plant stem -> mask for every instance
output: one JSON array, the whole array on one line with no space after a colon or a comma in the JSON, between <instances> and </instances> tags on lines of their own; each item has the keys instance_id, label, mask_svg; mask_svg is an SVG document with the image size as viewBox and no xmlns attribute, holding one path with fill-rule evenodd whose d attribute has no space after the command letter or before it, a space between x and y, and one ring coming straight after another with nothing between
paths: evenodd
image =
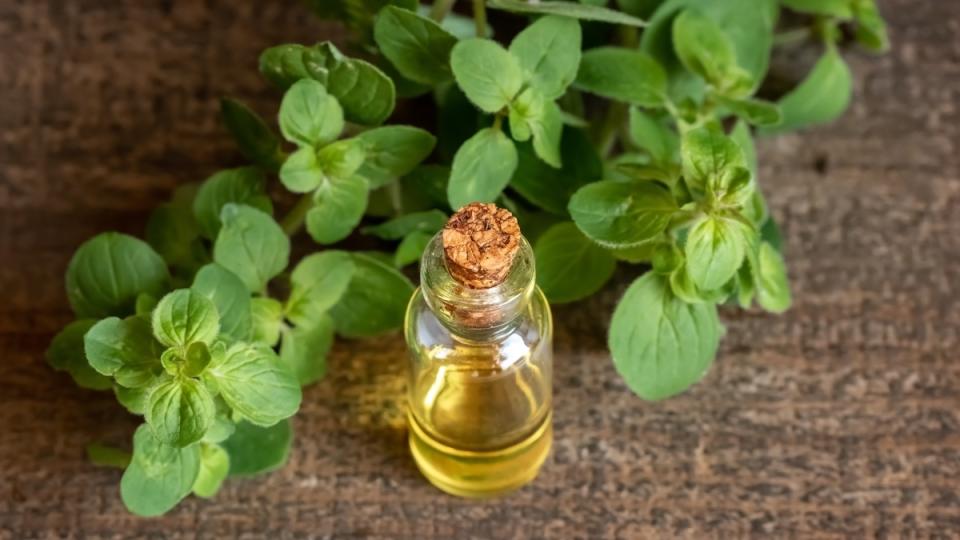
<instances>
[{"instance_id":1,"label":"plant stem","mask_svg":"<svg viewBox=\"0 0 960 540\"><path fill-rule=\"evenodd\" d=\"M773 41L774 46L792 45L803 41L809 38L811 34L811 30L808 26L782 32L775 35Z\"/></svg>"},{"instance_id":2,"label":"plant stem","mask_svg":"<svg viewBox=\"0 0 960 540\"><path fill-rule=\"evenodd\" d=\"M430 18L439 23L446 17L456 0L435 0L429 14Z\"/></svg>"},{"instance_id":3,"label":"plant stem","mask_svg":"<svg viewBox=\"0 0 960 540\"><path fill-rule=\"evenodd\" d=\"M628 25L618 25L617 30L617 39L620 45L629 48L636 48L639 43L639 30L637 27Z\"/></svg>"},{"instance_id":4,"label":"plant stem","mask_svg":"<svg viewBox=\"0 0 960 540\"><path fill-rule=\"evenodd\" d=\"M308 193L303 195L289 212L281 219L280 224L284 232L289 236L293 236L303 225L307 212L314 206L313 193Z\"/></svg>"},{"instance_id":5,"label":"plant stem","mask_svg":"<svg viewBox=\"0 0 960 540\"><path fill-rule=\"evenodd\" d=\"M473 0L473 14L476 30L476 37L485 37L486 33L486 19L485 0Z\"/></svg>"},{"instance_id":6,"label":"plant stem","mask_svg":"<svg viewBox=\"0 0 960 540\"><path fill-rule=\"evenodd\" d=\"M400 184L399 180L395 180L387 185L387 187L391 202L395 215L403 215L403 210L402 187Z\"/></svg>"},{"instance_id":7,"label":"plant stem","mask_svg":"<svg viewBox=\"0 0 960 540\"><path fill-rule=\"evenodd\" d=\"M602 158L606 158L612 150L617 139L619 129L627 110L626 105L621 103L611 102L606 112L604 120L597 137L597 147Z\"/></svg>"}]
</instances>

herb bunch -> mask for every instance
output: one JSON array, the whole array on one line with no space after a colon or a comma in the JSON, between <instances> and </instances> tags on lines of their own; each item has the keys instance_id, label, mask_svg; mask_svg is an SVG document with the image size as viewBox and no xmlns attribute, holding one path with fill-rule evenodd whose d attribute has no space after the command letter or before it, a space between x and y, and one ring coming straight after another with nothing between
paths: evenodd
<instances>
[{"instance_id":1,"label":"herb bunch","mask_svg":"<svg viewBox=\"0 0 960 540\"><path fill-rule=\"evenodd\" d=\"M451 210L473 201L497 202L514 212L535 248L539 284L553 304L575 301L597 292L611 278L618 263L637 265L641 274L629 287L613 313L608 344L617 370L637 396L655 401L679 393L700 379L712 363L723 331L716 306L728 303L782 313L791 301L779 232L758 183L753 135L787 131L834 120L846 109L851 93L851 76L837 45L851 37L873 52L888 48L884 26L873 0L617 0L615 10L604 0L560 1L472 0L472 18L452 11L453 0L422 6L414 0L308 0L319 17L341 20L351 31L357 56L347 56L332 43L279 45L262 52L258 69L283 92L276 129L239 101L221 101L224 122L251 166L219 171L201 183L184 185L150 217L143 240L119 233L104 233L79 246L66 271L67 296L77 318L55 337L46 355L52 367L68 372L81 387L113 391L121 405L145 420L133 437L132 452L91 444L87 452L96 463L124 467L120 496L134 514L162 515L189 494L212 497L226 477L271 471L286 462L292 436L288 419L300 408L301 388L322 378L334 335L359 339L399 328L413 285L401 270L414 263ZM775 101L757 98L774 44L819 40L824 51L803 82ZM320 249L290 266L290 238L304 228L315 243L328 247L349 237L366 218L360 232L395 244L392 253ZM434 134L421 127L388 124L399 98L435 112ZM300 200L278 220L266 187L274 177ZM527 24L508 41L489 25L487 7ZM774 34L781 7L796 13L797 28Z\"/></svg>"}]
</instances>

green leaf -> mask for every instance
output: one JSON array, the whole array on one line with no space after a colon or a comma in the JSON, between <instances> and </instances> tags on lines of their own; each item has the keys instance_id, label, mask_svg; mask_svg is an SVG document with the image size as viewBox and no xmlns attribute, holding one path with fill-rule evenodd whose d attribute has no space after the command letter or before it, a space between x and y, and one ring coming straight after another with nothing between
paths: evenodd
<instances>
[{"instance_id":1,"label":"green leaf","mask_svg":"<svg viewBox=\"0 0 960 540\"><path fill-rule=\"evenodd\" d=\"M824 15L844 19L848 19L852 17L851 0L781 0L781 3L786 7L798 12L816 15Z\"/></svg>"},{"instance_id":2,"label":"green leaf","mask_svg":"<svg viewBox=\"0 0 960 540\"><path fill-rule=\"evenodd\" d=\"M382 70L363 60L345 57L332 42L326 41L304 51L304 64L307 71L312 77L323 84L330 95L336 98L342 108L345 119L358 124L372 126L382 124L393 113L396 97L396 90L393 82Z\"/></svg>"},{"instance_id":3,"label":"green leaf","mask_svg":"<svg viewBox=\"0 0 960 540\"><path fill-rule=\"evenodd\" d=\"M656 164L666 164L675 162L678 155L679 145L679 138L676 132L659 119L637 107L631 107L629 118L629 129L631 138L635 144L647 151Z\"/></svg>"},{"instance_id":4,"label":"green leaf","mask_svg":"<svg viewBox=\"0 0 960 540\"><path fill-rule=\"evenodd\" d=\"M132 316L125 319L114 317L103 319L91 327L86 333L83 339L83 350L90 365L102 375L114 377L119 385L130 388L144 387L150 384L160 367L159 359L163 351L162 346L154 339L149 321L141 316Z\"/></svg>"},{"instance_id":5,"label":"green leaf","mask_svg":"<svg viewBox=\"0 0 960 540\"><path fill-rule=\"evenodd\" d=\"M215 407L211 394L202 383L189 377L172 377L154 386L148 396L148 402L145 411L145 419L158 440L176 447L185 447L200 440L213 422Z\"/></svg>"},{"instance_id":6,"label":"green leaf","mask_svg":"<svg viewBox=\"0 0 960 540\"><path fill-rule=\"evenodd\" d=\"M581 31L579 23L574 19L561 16L548 15L539 19L518 34L510 44L509 51L517 60L524 73L524 77L532 87L538 89L549 101L559 98L576 77L581 55Z\"/></svg>"},{"instance_id":7,"label":"green leaf","mask_svg":"<svg viewBox=\"0 0 960 540\"><path fill-rule=\"evenodd\" d=\"M518 149L518 165L510 181L510 186L526 199L540 208L561 216L567 216L567 206L571 197L576 190L586 184L600 179L602 175L602 164L595 148L590 141L583 129L566 128L563 133L560 144L560 154L575 157L565 160L560 171L547 165L537 158L527 145L520 145Z\"/></svg>"},{"instance_id":8,"label":"green leaf","mask_svg":"<svg viewBox=\"0 0 960 540\"><path fill-rule=\"evenodd\" d=\"M54 337L45 353L46 362L57 371L65 371L71 375L77 385L81 387L96 390L104 390L113 386L110 378L99 373L88 363L84 351L84 336L94 324L95 320L85 319L71 322Z\"/></svg>"},{"instance_id":9,"label":"green leaf","mask_svg":"<svg viewBox=\"0 0 960 540\"><path fill-rule=\"evenodd\" d=\"M261 117L241 102L227 98L221 98L220 103L222 120L237 144L241 153L248 159L257 165L271 172L277 171L283 159L283 152L280 145L280 139Z\"/></svg>"},{"instance_id":10,"label":"green leaf","mask_svg":"<svg viewBox=\"0 0 960 540\"><path fill-rule=\"evenodd\" d=\"M821 57L803 82L778 101L782 114L782 122L775 127L763 129L762 133L767 134L778 133L829 122L837 118L847 109L852 93L852 78L849 69L835 48L829 48L827 52Z\"/></svg>"},{"instance_id":11,"label":"green leaf","mask_svg":"<svg viewBox=\"0 0 960 540\"><path fill-rule=\"evenodd\" d=\"M654 253L654 251L658 244L656 241L650 241L631 247L611 250L611 254L618 260L633 264L646 263L651 263Z\"/></svg>"},{"instance_id":12,"label":"green leaf","mask_svg":"<svg viewBox=\"0 0 960 540\"><path fill-rule=\"evenodd\" d=\"M273 350L265 345L237 343L230 347L225 354L215 356L204 375L213 379L223 398L234 411L250 422L262 426L270 426L295 414L300 405L302 394L296 377L279 360Z\"/></svg>"},{"instance_id":13,"label":"green leaf","mask_svg":"<svg viewBox=\"0 0 960 540\"><path fill-rule=\"evenodd\" d=\"M616 261L608 250L601 247L584 236L572 222L563 222L553 226L540 236L535 245L535 253L537 265L536 281L550 302L555 304L575 301L586 297L598 291L612 276L616 266Z\"/></svg>"},{"instance_id":14,"label":"green leaf","mask_svg":"<svg viewBox=\"0 0 960 540\"><path fill-rule=\"evenodd\" d=\"M86 446L86 454L91 463L98 466L124 469L128 466L132 458L132 453L116 448L94 443Z\"/></svg>"},{"instance_id":15,"label":"green leaf","mask_svg":"<svg viewBox=\"0 0 960 540\"><path fill-rule=\"evenodd\" d=\"M163 297L153 312L152 321L153 333L160 342L168 347L177 347L185 350L187 346L195 342L201 342L210 345L220 332L219 316L215 305L208 297L189 289L179 289Z\"/></svg>"},{"instance_id":16,"label":"green leaf","mask_svg":"<svg viewBox=\"0 0 960 540\"><path fill-rule=\"evenodd\" d=\"M191 490L195 495L206 498L215 496L227 476L230 469L230 460L227 451L219 445L213 444L202 444L200 448L200 468Z\"/></svg>"},{"instance_id":17,"label":"green leaf","mask_svg":"<svg viewBox=\"0 0 960 540\"><path fill-rule=\"evenodd\" d=\"M747 167L755 178L757 177L758 167L758 163L756 149L750 131L750 129L744 121L738 121L735 125L730 134L730 138L739 146L743 155Z\"/></svg>"},{"instance_id":18,"label":"green leaf","mask_svg":"<svg viewBox=\"0 0 960 540\"><path fill-rule=\"evenodd\" d=\"M753 99L732 100L720 98L719 103L739 117L752 124L760 126L771 126L776 125L782 121L782 114L778 105L763 100Z\"/></svg>"},{"instance_id":19,"label":"green leaf","mask_svg":"<svg viewBox=\"0 0 960 540\"><path fill-rule=\"evenodd\" d=\"M858 43L873 52L883 53L889 50L890 45L885 23L877 7L875 0L857 0L852 3L857 23L855 36Z\"/></svg>"},{"instance_id":20,"label":"green leaf","mask_svg":"<svg viewBox=\"0 0 960 540\"><path fill-rule=\"evenodd\" d=\"M434 235L418 231L414 231L405 236L398 246L394 255L394 267L401 268L413 263L420 261L424 250Z\"/></svg>"},{"instance_id":21,"label":"green leaf","mask_svg":"<svg viewBox=\"0 0 960 540\"><path fill-rule=\"evenodd\" d=\"M763 225L760 231L762 240L771 244L771 246L779 252L783 253L783 244L782 235L779 226L771 215Z\"/></svg>"},{"instance_id":22,"label":"green leaf","mask_svg":"<svg viewBox=\"0 0 960 540\"><path fill-rule=\"evenodd\" d=\"M517 165L517 150L513 143L499 130L492 128L483 128L462 145L454 157L448 188L448 197L451 207L456 209L473 202L492 202L500 193L508 183Z\"/></svg>"},{"instance_id":23,"label":"green leaf","mask_svg":"<svg viewBox=\"0 0 960 540\"><path fill-rule=\"evenodd\" d=\"M268 48L261 53L258 65L260 73L273 84L284 90L288 88L296 82L309 76L304 60L304 55L308 48L298 44L282 44Z\"/></svg>"},{"instance_id":24,"label":"green leaf","mask_svg":"<svg viewBox=\"0 0 960 540\"><path fill-rule=\"evenodd\" d=\"M395 240L403 238L412 232L436 233L447 223L447 214L439 210L430 210L403 215L374 226L369 226L362 229L362 233L373 235L386 240Z\"/></svg>"},{"instance_id":25,"label":"green leaf","mask_svg":"<svg viewBox=\"0 0 960 540\"><path fill-rule=\"evenodd\" d=\"M210 362L212 357L210 350L206 344L202 342L194 342L188 346L182 369L182 373L187 376L192 377L199 376Z\"/></svg>"},{"instance_id":26,"label":"green leaf","mask_svg":"<svg viewBox=\"0 0 960 540\"><path fill-rule=\"evenodd\" d=\"M680 14L673 23L673 41L676 54L687 69L703 78L717 88L718 94L733 98L739 98L748 95L754 84L751 75L737 64L737 56L732 42L717 23L696 9L687 9Z\"/></svg>"},{"instance_id":27,"label":"green leaf","mask_svg":"<svg viewBox=\"0 0 960 540\"><path fill-rule=\"evenodd\" d=\"M261 427L245 422L238 423L234 434L222 444L230 456L229 476L249 476L279 469L285 464L289 456L293 436L293 432L289 421L282 421L270 427Z\"/></svg>"},{"instance_id":28,"label":"green leaf","mask_svg":"<svg viewBox=\"0 0 960 540\"><path fill-rule=\"evenodd\" d=\"M235 340L243 340L250 334L251 316L250 294L246 286L241 279L232 272L213 262L205 266L198 271L190 288L195 292L209 299L215 307L219 317L221 335L225 334Z\"/></svg>"},{"instance_id":29,"label":"green leaf","mask_svg":"<svg viewBox=\"0 0 960 540\"><path fill-rule=\"evenodd\" d=\"M413 286L407 278L395 269L367 255L352 253L355 265L355 269L346 292L335 306L329 311L334 320L337 332L344 337L370 337L398 328L402 325L408 301L413 291Z\"/></svg>"},{"instance_id":30,"label":"green leaf","mask_svg":"<svg viewBox=\"0 0 960 540\"><path fill-rule=\"evenodd\" d=\"M550 165L559 169L562 165L560 151L561 138L563 126L559 107L552 101L544 101L541 115L531 121L529 125L533 140L533 147L537 156Z\"/></svg>"},{"instance_id":31,"label":"green leaf","mask_svg":"<svg viewBox=\"0 0 960 540\"><path fill-rule=\"evenodd\" d=\"M292 85L285 93L280 107L279 118L280 129L285 139L302 146L321 146L336 139L344 128L344 118L343 111L336 98L328 94L323 84L311 79L301 79Z\"/></svg>"},{"instance_id":32,"label":"green leaf","mask_svg":"<svg viewBox=\"0 0 960 540\"><path fill-rule=\"evenodd\" d=\"M301 260L294 269L291 276L291 291L285 307L285 312L288 319L297 325L309 326L340 300L347 288L354 270L354 262L349 253L342 251L326 251L312 254Z\"/></svg>"},{"instance_id":33,"label":"green leaf","mask_svg":"<svg viewBox=\"0 0 960 540\"><path fill-rule=\"evenodd\" d=\"M325 177L317 157L317 152L313 147L305 146L292 153L284 162L279 171L279 177L284 186L290 191L296 193L306 193L317 189L322 183Z\"/></svg>"},{"instance_id":34,"label":"green leaf","mask_svg":"<svg viewBox=\"0 0 960 540\"><path fill-rule=\"evenodd\" d=\"M583 55L575 84L579 89L611 99L641 106L658 107L663 105L667 90L667 80L665 71L654 58L642 51L618 47L601 47L587 50Z\"/></svg>"},{"instance_id":35,"label":"green leaf","mask_svg":"<svg viewBox=\"0 0 960 540\"><path fill-rule=\"evenodd\" d=\"M652 17L649 26L641 36L641 48L659 60L669 73L672 92L677 100L683 97L701 98L705 89L703 81L682 67L675 52L672 31L677 15L685 8L692 8L707 16L721 29L733 46L736 56L736 64L745 70L755 85L762 81L767 70L773 39L773 29L776 23L779 6L777 0L725 0L721 2L703 2L699 0L667 0L660 5Z\"/></svg>"},{"instance_id":36,"label":"green leaf","mask_svg":"<svg viewBox=\"0 0 960 540\"><path fill-rule=\"evenodd\" d=\"M450 58L452 70L457 83L469 100L481 110L490 113L495 113L504 107L517 95L524 81L522 69L517 59L495 41L481 38L472 38L458 43L453 47Z\"/></svg>"},{"instance_id":37,"label":"green leaf","mask_svg":"<svg viewBox=\"0 0 960 540\"><path fill-rule=\"evenodd\" d=\"M354 138L362 144L365 158L358 173L369 181L373 189L409 173L432 152L436 143L436 138L426 130L404 125L391 125L365 131Z\"/></svg>"},{"instance_id":38,"label":"green leaf","mask_svg":"<svg viewBox=\"0 0 960 540\"><path fill-rule=\"evenodd\" d=\"M346 179L354 175L366 159L375 157L366 153L364 142L358 138L340 140L323 147L317 154L317 160L326 177L330 179ZM386 128L376 128L375 131Z\"/></svg>"},{"instance_id":39,"label":"green leaf","mask_svg":"<svg viewBox=\"0 0 960 540\"><path fill-rule=\"evenodd\" d=\"M682 156L684 177L688 186L698 191L704 191L711 187L715 192L725 190L735 168L740 167L745 168L747 164L742 151L737 143L716 128L706 126L687 131L682 138Z\"/></svg>"},{"instance_id":40,"label":"green leaf","mask_svg":"<svg viewBox=\"0 0 960 540\"><path fill-rule=\"evenodd\" d=\"M333 343L334 335L334 321L329 315L321 314L313 320L309 326L300 326L284 330L280 351L280 362L296 375L300 385L305 386L322 379L326 372L326 357Z\"/></svg>"},{"instance_id":41,"label":"green leaf","mask_svg":"<svg viewBox=\"0 0 960 540\"><path fill-rule=\"evenodd\" d=\"M643 20L618 11L590 4L583 4L574 2L545 0L536 2L528 2L521 0L488 0L487 4L490 8L519 13L555 15L590 21L595 21L641 27L647 23Z\"/></svg>"},{"instance_id":42,"label":"green leaf","mask_svg":"<svg viewBox=\"0 0 960 540\"><path fill-rule=\"evenodd\" d=\"M401 185L404 189L404 193L411 192L422 194L428 208L438 207L443 208L448 207L447 188L450 172L450 167L434 164L427 165L420 165L403 178Z\"/></svg>"},{"instance_id":43,"label":"green leaf","mask_svg":"<svg viewBox=\"0 0 960 540\"><path fill-rule=\"evenodd\" d=\"M251 338L252 340L272 347L279 341L281 327L283 320L283 305L275 299L267 297L256 297L251 299L252 331Z\"/></svg>"},{"instance_id":44,"label":"green leaf","mask_svg":"<svg viewBox=\"0 0 960 540\"><path fill-rule=\"evenodd\" d=\"M618 304L612 317L608 343L616 369L631 390L643 399L658 400L675 395L685 390L703 377L713 362L721 332L715 306L709 303L687 304L673 295L663 278L651 272L634 281Z\"/></svg>"},{"instance_id":45,"label":"green leaf","mask_svg":"<svg viewBox=\"0 0 960 540\"><path fill-rule=\"evenodd\" d=\"M137 415L143 415L147 405L147 398L152 388L149 386L138 388L128 388L118 385L114 385L113 388L115 396L119 403L125 407L131 413Z\"/></svg>"},{"instance_id":46,"label":"green leaf","mask_svg":"<svg viewBox=\"0 0 960 540\"><path fill-rule=\"evenodd\" d=\"M774 246L768 242L761 242L754 271L758 302L765 310L776 313L781 313L789 309L791 302L791 294L785 264L783 258Z\"/></svg>"},{"instance_id":47,"label":"green leaf","mask_svg":"<svg viewBox=\"0 0 960 540\"><path fill-rule=\"evenodd\" d=\"M722 286L733 277L742 263L745 253L745 241L740 223L729 219L718 217L707 217L695 224L690 230L686 241L685 250L689 274L693 281L701 290L711 291Z\"/></svg>"},{"instance_id":48,"label":"green leaf","mask_svg":"<svg viewBox=\"0 0 960 540\"><path fill-rule=\"evenodd\" d=\"M675 243L671 242L657 242L653 252L651 263L654 271L659 274L669 274L673 272L683 264L685 263L684 256Z\"/></svg>"},{"instance_id":49,"label":"green leaf","mask_svg":"<svg viewBox=\"0 0 960 540\"><path fill-rule=\"evenodd\" d=\"M192 210L193 201L199 188L199 184L185 184L176 189L171 200L158 206L151 214L146 226L144 238L150 245L169 265L183 269L191 273L210 257L200 238L200 229Z\"/></svg>"},{"instance_id":50,"label":"green leaf","mask_svg":"<svg viewBox=\"0 0 960 540\"><path fill-rule=\"evenodd\" d=\"M635 246L651 240L665 230L674 214L679 210L670 192L658 184L644 181L602 181L589 184L577 191L571 199L569 209L575 223L589 238L606 247L613 248L623 248Z\"/></svg>"},{"instance_id":51,"label":"green leaf","mask_svg":"<svg viewBox=\"0 0 960 540\"><path fill-rule=\"evenodd\" d=\"M356 175L346 179L329 179L314 194L315 206L308 211L306 218L306 228L315 241L322 244L331 244L346 238L362 219L368 200L368 181L361 176Z\"/></svg>"},{"instance_id":52,"label":"green leaf","mask_svg":"<svg viewBox=\"0 0 960 540\"><path fill-rule=\"evenodd\" d=\"M211 176L201 185L193 203L193 211L202 232L207 238L215 239L221 227L221 214L224 206L231 203L242 204L258 209L268 214L272 213L272 204L265 187L265 177L262 171L252 166L220 171Z\"/></svg>"},{"instance_id":53,"label":"green leaf","mask_svg":"<svg viewBox=\"0 0 960 540\"><path fill-rule=\"evenodd\" d=\"M221 443L235 433L236 425L229 419L229 407L221 398L215 398L215 403L217 406L218 413L215 417L213 423L204 436L202 440L204 442L217 444Z\"/></svg>"},{"instance_id":54,"label":"green leaf","mask_svg":"<svg viewBox=\"0 0 960 540\"><path fill-rule=\"evenodd\" d=\"M136 431L133 441L134 450L132 460L122 476L120 487L121 498L128 510L137 515L145 517L159 516L167 512L189 494L200 469L199 447L195 446L177 448L163 443L154 438L149 428L142 424Z\"/></svg>"},{"instance_id":55,"label":"green leaf","mask_svg":"<svg viewBox=\"0 0 960 540\"><path fill-rule=\"evenodd\" d=\"M451 80L450 61L450 52L458 40L434 21L406 10L387 5L377 16L374 26L374 38L381 51L404 77L417 82L432 86Z\"/></svg>"},{"instance_id":56,"label":"green leaf","mask_svg":"<svg viewBox=\"0 0 960 540\"><path fill-rule=\"evenodd\" d=\"M170 279L165 262L147 243L128 235L110 232L100 234L82 244L71 258L66 275L66 291L71 307L78 318L100 318L112 315L123 316L134 312L136 298L141 292L159 296L166 290Z\"/></svg>"},{"instance_id":57,"label":"green leaf","mask_svg":"<svg viewBox=\"0 0 960 540\"><path fill-rule=\"evenodd\" d=\"M240 278L249 290L255 292L263 290L269 280L285 269L288 262L290 247L290 240L270 215L246 205L228 204L223 207L221 214L222 227L214 245L214 261Z\"/></svg>"}]
</instances>

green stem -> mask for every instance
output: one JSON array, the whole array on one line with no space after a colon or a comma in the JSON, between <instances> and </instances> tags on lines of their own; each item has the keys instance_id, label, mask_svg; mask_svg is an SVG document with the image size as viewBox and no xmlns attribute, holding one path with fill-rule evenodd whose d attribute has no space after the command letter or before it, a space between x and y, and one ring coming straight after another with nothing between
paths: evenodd
<instances>
[{"instance_id":1,"label":"green stem","mask_svg":"<svg viewBox=\"0 0 960 540\"><path fill-rule=\"evenodd\" d=\"M775 35L773 39L773 45L778 46L791 45L799 43L809 38L811 34L811 28L807 27L804 27L782 32Z\"/></svg>"},{"instance_id":2,"label":"green stem","mask_svg":"<svg viewBox=\"0 0 960 540\"><path fill-rule=\"evenodd\" d=\"M476 37L486 37L486 17L485 0L473 0L473 14L476 30Z\"/></svg>"},{"instance_id":3,"label":"green stem","mask_svg":"<svg viewBox=\"0 0 960 540\"><path fill-rule=\"evenodd\" d=\"M620 127L626 114L627 108L625 104L615 102L611 102L606 112L604 120L597 137L597 146L602 158L606 158L612 150L616 141Z\"/></svg>"},{"instance_id":4,"label":"green stem","mask_svg":"<svg viewBox=\"0 0 960 540\"><path fill-rule=\"evenodd\" d=\"M622 25L618 25L617 30L617 36L619 44L628 48L636 48L639 44L639 30L636 26Z\"/></svg>"},{"instance_id":5,"label":"green stem","mask_svg":"<svg viewBox=\"0 0 960 540\"><path fill-rule=\"evenodd\" d=\"M430 18L439 23L442 22L451 9L456 0L435 0L429 14Z\"/></svg>"},{"instance_id":6,"label":"green stem","mask_svg":"<svg viewBox=\"0 0 960 540\"><path fill-rule=\"evenodd\" d=\"M95 465L123 469L127 467L132 457L130 452L96 443L88 444L86 449L88 457Z\"/></svg>"},{"instance_id":7,"label":"green stem","mask_svg":"<svg viewBox=\"0 0 960 540\"><path fill-rule=\"evenodd\" d=\"M402 192L402 187L398 179L386 185L389 187L387 187L391 202L395 215L403 215Z\"/></svg>"},{"instance_id":8,"label":"green stem","mask_svg":"<svg viewBox=\"0 0 960 540\"><path fill-rule=\"evenodd\" d=\"M308 193L303 195L289 212L281 219L280 224L284 232L289 236L293 236L303 226L307 212L314 206L313 193Z\"/></svg>"}]
</instances>

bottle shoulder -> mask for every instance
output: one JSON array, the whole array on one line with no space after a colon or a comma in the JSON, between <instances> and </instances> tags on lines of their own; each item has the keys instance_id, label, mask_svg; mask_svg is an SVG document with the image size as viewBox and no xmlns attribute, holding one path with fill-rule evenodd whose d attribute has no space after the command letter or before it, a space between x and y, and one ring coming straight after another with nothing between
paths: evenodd
<instances>
[{"instance_id":1,"label":"bottle shoulder","mask_svg":"<svg viewBox=\"0 0 960 540\"><path fill-rule=\"evenodd\" d=\"M409 348L414 355L440 362L461 363L490 363L503 370L519 364L528 359L552 354L552 317L548 303L538 287L532 295L528 304L511 326L503 331L473 339L460 335L442 323L430 309L420 289L415 292L409 304L405 324L405 337Z\"/></svg>"}]
</instances>

